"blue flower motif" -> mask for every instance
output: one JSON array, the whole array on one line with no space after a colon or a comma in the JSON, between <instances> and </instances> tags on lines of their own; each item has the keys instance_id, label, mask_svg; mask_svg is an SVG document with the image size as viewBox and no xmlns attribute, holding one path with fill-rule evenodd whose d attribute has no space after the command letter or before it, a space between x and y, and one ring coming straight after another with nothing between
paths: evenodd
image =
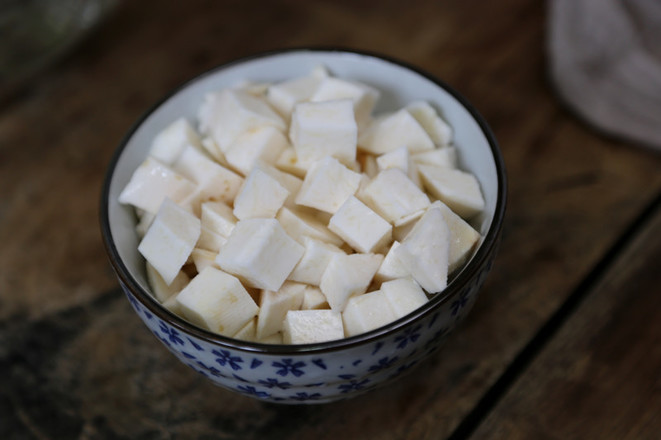
<instances>
[{"instance_id":1,"label":"blue flower motif","mask_svg":"<svg viewBox=\"0 0 661 440\"><path fill-rule=\"evenodd\" d=\"M396 361L398 360L398 359L397 355L391 359L387 357L381 358L378 362L378 363L369 367L368 371L371 372L376 372L389 367Z\"/></svg>"},{"instance_id":2,"label":"blue flower motif","mask_svg":"<svg viewBox=\"0 0 661 440\"><path fill-rule=\"evenodd\" d=\"M272 388L287 389L291 387L292 385L288 382L280 382L275 378L268 378L265 380L259 380L258 382L262 385L268 388Z\"/></svg>"},{"instance_id":3,"label":"blue flower motif","mask_svg":"<svg viewBox=\"0 0 661 440\"><path fill-rule=\"evenodd\" d=\"M254 369L258 367L263 363L261 360L254 358L253 359L250 365L250 369Z\"/></svg>"},{"instance_id":4,"label":"blue flower motif","mask_svg":"<svg viewBox=\"0 0 661 440\"><path fill-rule=\"evenodd\" d=\"M181 353L183 356L189 359L196 360L196 357L193 355L182 350Z\"/></svg>"},{"instance_id":5,"label":"blue flower motif","mask_svg":"<svg viewBox=\"0 0 661 440\"><path fill-rule=\"evenodd\" d=\"M383 346L383 343L381 342L377 342L375 345L373 352L372 351L371 355L375 355Z\"/></svg>"},{"instance_id":6,"label":"blue flower motif","mask_svg":"<svg viewBox=\"0 0 661 440\"><path fill-rule=\"evenodd\" d=\"M468 290L465 290L465 291L461 293L460 298L459 298L452 302L451 307L452 311L451 315L456 316L461 309L467 305L469 295L468 294Z\"/></svg>"},{"instance_id":7,"label":"blue flower motif","mask_svg":"<svg viewBox=\"0 0 661 440\"><path fill-rule=\"evenodd\" d=\"M237 390L243 393L248 395L252 395L259 398L266 398L270 397L270 394L264 391L257 390L254 386L252 386L248 385L244 386L241 385L237 387Z\"/></svg>"},{"instance_id":8,"label":"blue flower motif","mask_svg":"<svg viewBox=\"0 0 661 440\"><path fill-rule=\"evenodd\" d=\"M279 369L275 373L281 376L286 376L290 373L294 375L295 377L299 377L304 374L304 371L300 369L307 364L301 361L294 363L292 359L288 358L289 359L282 359L282 362L273 362L272 366Z\"/></svg>"},{"instance_id":9,"label":"blue flower motif","mask_svg":"<svg viewBox=\"0 0 661 440\"><path fill-rule=\"evenodd\" d=\"M149 320L150 320L154 317L153 316L149 311L145 309L144 312L145 317Z\"/></svg>"},{"instance_id":10,"label":"blue flower motif","mask_svg":"<svg viewBox=\"0 0 661 440\"><path fill-rule=\"evenodd\" d=\"M312 362L314 364L320 368L324 370L325 370L328 368L322 359L313 359Z\"/></svg>"},{"instance_id":11,"label":"blue flower motif","mask_svg":"<svg viewBox=\"0 0 661 440\"><path fill-rule=\"evenodd\" d=\"M184 345L184 340L179 336L179 332L173 328L168 327L164 322L160 321L159 323L160 331L165 337L167 337L170 342L175 345Z\"/></svg>"},{"instance_id":12,"label":"blue flower motif","mask_svg":"<svg viewBox=\"0 0 661 440\"><path fill-rule=\"evenodd\" d=\"M140 311L140 309L139 302L131 295L127 293L125 294L132 305L134 309L138 312Z\"/></svg>"},{"instance_id":13,"label":"blue flower motif","mask_svg":"<svg viewBox=\"0 0 661 440\"><path fill-rule=\"evenodd\" d=\"M203 369L207 371L214 376L219 377L225 377L220 370L212 366L210 367L198 360L197 364ZM192 367L198 371L201 371L197 369Z\"/></svg>"},{"instance_id":14,"label":"blue flower motif","mask_svg":"<svg viewBox=\"0 0 661 440\"><path fill-rule=\"evenodd\" d=\"M204 351L204 348L191 339L187 337L188 340L194 348L198 351Z\"/></svg>"},{"instance_id":15,"label":"blue flower motif","mask_svg":"<svg viewBox=\"0 0 661 440\"><path fill-rule=\"evenodd\" d=\"M365 385L369 382L369 379L363 379L362 381L352 380L347 384L340 384L337 388L343 393L347 393L351 391L364 389Z\"/></svg>"},{"instance_id":16,"label":"blue flower motif","mask_svg":"<svg viewBox=\"0 0 661 440\"><path fill-rule=\"evenodd\" d=\"M434 314L427 327L429 329L430 329L438 318L440 312L438 312Z\"/></svg>"},{"instance_id":17,"label":"blue flower motif","mask_svg":"<svg viewBox=\"0 0 661 440\"><path fill-rule=\"evenodd\" d=\"M288 397L293 400L302 401L311 400L315 400L321 397L321 393L315 393L309 394L305 392L298 392L294 395Z\"/></svg>"},{"instance_id":18,"label":"blue flower motif","mask_svg":"<svg viewBox=\"0 0 661 440\"><path fill-rule=\"evenodd\" d=\"M420 333L419 333L421 326L419 325L415 327L407 329L403 334L395 338L395 342L398 342L397 348L402 349L406 347L409 342L415 342L420 337Z\"/></svg>"},{"instance_id":19,"label":"blue flower motif","mask_svg":"<svg viewBox=\"0 0 661 440\"><path fill-rule=\"evenodd\" d=\"M228 365L234 370L240 370L242 367L238 364L244 361L240 357L236 356L232 356L230 352L226 350L212 350L212 353L217 356L216 361L218 363L222 366Z\"/></svg>"}]
</instances>

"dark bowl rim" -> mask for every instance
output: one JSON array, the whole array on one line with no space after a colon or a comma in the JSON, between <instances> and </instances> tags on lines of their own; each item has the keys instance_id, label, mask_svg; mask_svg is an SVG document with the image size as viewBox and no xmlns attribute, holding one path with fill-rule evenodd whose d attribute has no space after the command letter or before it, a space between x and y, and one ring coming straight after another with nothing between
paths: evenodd
<instances>
[{"instance_id":1,"label":"dark bowl rim","mask_svg":"<svg viewBox=\"0 0 661 440\"><path fill-rule=\"evenodd\" d=\"M104 244L111 264L123 287L127 288L142 305L159 318L186 334L190 334L211 344L240 351L268 355L297 355L318 354L344 350L380 340L394 334L399 330L418 321L457 296L479 273L497 247L505 213L507 194L507 181L504 160L495 137L485 120L467 99L446 83L427 72L407 62L377 52L338 47L313 46L309 47L295 47L258 52L220 64L180 84L148 108L132 125L120 142L110 160L103 183L100 212L101 230ZM266 58L295 52L328 53L343 53L375 58L407 69L429 80L453 96L470 114L477 123L488 141L492 153L498 180L497 198L492 221L482 243L470 261L448 285L442 294L433 297L424 305L407 315L384 326L362 334L342 339L320 343L295 345L258 343L239 340L224 336L199 328L166 309L134 279L120 257L112 237L109 218L109 195L111 182L118 162L130 139L146 119L171 97L203 78L238 64L257 59Z\"/></svg>"}]
</instances>

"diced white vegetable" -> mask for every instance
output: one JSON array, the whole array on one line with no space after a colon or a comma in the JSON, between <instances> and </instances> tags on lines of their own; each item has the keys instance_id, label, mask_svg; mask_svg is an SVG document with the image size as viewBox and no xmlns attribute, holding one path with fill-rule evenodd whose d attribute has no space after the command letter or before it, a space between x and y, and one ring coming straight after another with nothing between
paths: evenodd
<instances>
[{"instance_id":1,"label":"diced white vegetable","mask_svg":"<svg viewBox=\"0 0 661 440\"><path fill-rule=\"evenodd\" d=\"M228 238L227 242L221 249L216 259L217 264L224 270L241 278L247 286L277 291L289 275L302 256L305 248L288 235L277 220L256 218L239 221Z\"/></svg>"},{"instance_id":2,"label":"diced white vegetable","mask_svg":"<svg viewBox=\"0 0 661 440\"><path fill-rule=\"evenodd\" d=\"M282 226L289 235L300 243L304 245L304 238L308 237L339 246L343 244L343 240L339 237L313 216L299 210L292 210L284 207L281 208L276 217Z\"/></svg>"},{"instance_id":3,"label":"diced white vegetable","mask_svg":"<svg viewBox=\"0 0 661 440\"><path fill-rule=\"evenodd\" d=\"M225 167L229 167L229 164L226 159L224 153L220 149L214 140L209 136L205 136L207 137L202 138L201 143L204 150L211 157L220 164Z\"/></svg>"},{"instance_id":4,"label":"diced white vegetable","mask_svg":"<svg viewBox=\"0 0 661 440\"><path fill-rule=\"evenodd\" d=\"M417 153L411 156L412 161L418 164L425 165L432 165L453 168L457 168L458 161L457 152L455 147L446 147L442 148L437 148L433 150Z\"/></svg>"},{"instance_id":5,"label":"diced white vegetable","mask_svg":"<svg viewBox=\"0 0 661 440\"><path fill-rule=\"evenodd\" d=\"M451 144L453 134L452 129L437 113L427 102L421 101L417 101L406 106L406 110L410 113L425 130L435 144L441 146Z\"/></svg>"},{"instance_id":6,"label":"diced white vegetable","mask_svg":"<svg viewBox=\"0 0 661 440\"><path fill-rule=\"evenodd\" d=\"M404 316L415 310L426 303L428 299L421 287L411 278L400 278L383 283L380 289L394 313L396 319Z\"/></svg>"},{"instance_id":7,"label":"diced white vegetable","mask_svg":"<svg viewBox=\"0 0 661 440\"><path fill-rule=\"evenodd\" d=\"M225 153L225 157L228 163L235 169L245 176L249 174L254 165L259 161L273 164L288 145L287 139L283 133L277 129L271 126L262 126L253 128L242 133L234 140Z\"/></svg>"},{"instance_id":8,"label":"diced white vegetable","mask_svg":"<svg viewBox=\"0 0 661 440\"><path fill-rule=\"evenodd\" d=\"M206 202L201 205L201 222L202 226L206 227L220 235L227 237L230 235L238 219L234 216L232 208L223 202Z\"/></svg>"},{"instance_id":9,"label":"diced white vegetable","mask_svg":"<svg viewBox=\"0 0 661 440\"><path fill-rule=\"evenodd\" d=\"M199 113L200 131L211 136L224 154L236 138L242 133L251 129L264 126L272 126L284 132L286 128L286 122L268 105L266 101L244 91L235 89L225 89L219 92L213 93L206 96Z\"/></svg>"},{"instance_id":10,"label":"diced white vegetable","mask_svg":"<svg viewBox=\"0 0 661 440\"><path fill-rule=\"evenodd\" d=\"M314 162L307 173L296 199L297 204L314 208L329 213L334 214L345 201L357 191L361 178L360 174L350 170L336 159L331 157L326 157L318 161Z\"/></svg>"},{"instance_id":11,"label":"diced white vegetable","mask_svg":"<svg viewBox=\"0 0 661 440\"><path fill-rule=\"evenodd\" d=\"M201 229L200 220L170 200L166 198L157 213L153 222L138 247L139 251L145 258L158 272L166 283L171 284L187 260L199 237Z\"/></svg>"},{"instance_id":12,"label":"diced white vegetable","mask_svg":"<svg viewBox=\"0 0 661 440\"><path fill-rule=\"evenodd\" d=\"M392 168L381 171L364 189L361 194L367 204L384 218L390 222L396 224L402 223L402 220L409 216L414 215L419 211L426 209L431 204L427 195L421 190L400 169Z\"/></svg>"},{"instance_id":13,"label":"diced white vegetable","mask_svg":"<svg viewBox=\"0 0 661 440\"><path fill-rule=\"evenodd\" d=\"M465 219L470 219L484 209L485 203L477 179L470 173L455 169L428 165L419 165L419 170L425 186L431 195L437 198L446 204L457 214Z\"/></svg>"},{"instance_id":14,"label":"diced white vegetable","mask_svg":"<svg viewBox=\"0 0 661 440\"><path fill-rule=\"evenodd\" d=\"M349 255L335 254L331 259L324 273L319 287L325 296L331 308L339 313L343 311L349 298L352 296L364 293L371 282L383 259L383 255L377 254L353 254Z\"/></svg>"},{"instance_id":15,"label":"diced white vegetable","mask_svg":"<svg viewBox=\"0 0 661 440\"><path fill-rule=\"evenodd\" d=\"M281 208L289 195L289 191L284 187L275 179L258 167L254 167L247 177L234 201L234 207L233 214L240 220L252 218L274 218L279 209Z\"/></svg>"},{"instance_id":16,"label":"diced white vegetable","mask_svg":"<svg viewBox=\"0 0 661 440\"><path fill-rule=\"evenodd\" d=\"M283 336L282 332L278 332L273 334L262 339L257 339L257 342L264 344L283 344Z\"/></svg>"},{"instance_id":17,"label":"diced white vegetable","mask_svg":"<svg viewBox=\"0 0 661 440\"><path fill-rule=\"evenodd\" d=\"M450 233L440 209L432 205L420 219L401 243L395 250L395 255L419 285L423 287L427 292L432 294L443 291L447 285Z\"/></svg>"},{"instance_id":18,"label":"diced white vegetable","mask_svg":"<svg viewBox=\"0 0 661 440\"><path fill-rule=\"evenodd\" d=\"M345 254L342 250L336 246L319 240L304 236L303 243L305 251L302 257L289 276L290 280L317 286L320 284L322 276L330 260L334 254L340 253Z\"/></svg>"},{"instance_id":19,"label":"diced white vegetable","mask_svg":"<svg viewBox=\"0 0 661 440\"><path fill-rule=\"evenodd\" d=\"M304 293L303 301L301 305L301 309L307 310L314 309L328 309L329 307L328 303L325 296L318 287L314 286L306 286Z\"/></svg>"},{"instance_id":20,"label":"diced white vegetable","mask_svg":"<svg viewBox=\"0 0 661 440\"><path fill-rule=\"evenodd\" d=\"M447 206L440 201L435 201L432 206L439 209L443 215L450 232L449 263L449 273L451 273L465 263L480 239L480 234L471 226Z\"/></svg>"},{"instance_id":21,"label":"diced white vegetable","mask_svg":"<svg viewBox=\"0 0 661 440\"><path fill-rule=\"evenodd\" d=\"M219 234L203 225L202 224L200 235L196 243L195 247L217 253L220 249L226 242L227 238Z\"/></svg>"},{"instance_id":22,"label":"diced white vegetable","mask_svg":"<svg viewBox=\"0 0 661 440\"><path fill-rule=\"evenodd\" d=\"M361 137L358 141L358 146L361 150L375 154L381 154L390 152L402 146L407 146L410 153L415 153L420 151L431 150L434 148L434 143L425 130L413 116L406 109L402 109L394 113L378 118L374 121Z\"/></svg>"},{"instance_id":23,"label":"diced white vegetable","mask_svg":"<svg viewBox=\"0 0 661 440\"><path fill-rule=\"evenodd\" d=\"M257 341L256 335L256 331L257 317L251 319L240 329L232 336L233 338L246 341Z\"/></svg>"},{"instance_id":24,"label":"diced white vegetable","mask_svg":"<svg viewBox=\"0 0 661 440\"><path fill-rule=\"evenodd\" d=\"M215 267L219 269L215 261L216 255L217 257L217 252L210 251L205 249L194 248L192 252L190 257L192 260L197 272L201 273L206 267L211 266Z\"/></svg>"},{"instance_id":25,"label":"diced white vegetable","mask_svg":"<svg viewBox=\"0 0 661 440\"><path fill-rule=\"evenodd\" d=\"M342 313L344 327L346 336L348 337L367 332L387 324L396 319L396 316L385 296L380 290L378 290L349 298L345 309Z\"/></svg>"},{"instance_id":26,"label":"diced white vegetable","mask_svg":"<svg viewBox=\"0 0 661 440\"><path fill-rule=\"evenodd\" d=\"M162 303L166 301L171 297L176 294L186 286L191 279L182 271L179 271L172 282L168 285L152 265L147 262L146 265L146 270L148 281L154 295L158 301Z\"/></svg>"},{"instance_id":27,"label":"diced white vegetable","mask_svg":"<svg viewBox=\"0 0 661 440\"><path fill-rule=\"evenodd\" d=\"M256 335L258 339L262 339L283 330L283 322L286 315L289 310L299 310L303 301L303 296L306 285L290 281L286 281L278 291L262 290L260 297L260 309L257 322Z\"/></svg>"},{"instance_id":28,"label":"diced white vegetable","mask_svg":"<svg viewBox=\"0 0 661 440\"><path fill-rule=\"evenodd\" d=\"M150 149L149 154L163 163L169 165L175 162L186 146L191 145L198 148L202 147L200 137L190 124L185 118L179 118L173 122L155 136Z\"/></svg>"},{"instance_id":29,"label":"diced white vegetable","mask_svg":"<svg viewBox=\"0 0 661 440\"><path fill-rule=\"evenodd\" d=\"M406 268L402 264L397 256L395 255L395 251L400 244L398 241L394 241L391 246L375 275L375 281L380 282L406 277L410 275Z\"/></svg>"},{"instance_id":30,"label":"diced white vegetable","mask_svg":"<svg viewBox=\"0 0 661 440\"><path fill-rule=\"evenodd\" d=\"M297 158L295 149L291 146L287 146L289 147L285 148L274 164L280 170L291 174L300 178L304 178L306 174L308 169L308 165L301 162Z\"/></svg>"},{"instance_id":31,"label":"diced white vegetable","mask_svg":"<svg viewBox=\"0 0 661 440\"><path fill-rule=\"evenodd\" d=\"M237 278L218 269L212 267L208 267L191 280L191 282L175 297L185 317L195 324L222 335L231 336L235 334L250 320L258 313L259 308Z\"/></svg>"},{"instance_id":32,"label":"diced white vegetable","mask_svg":"<svg viewBox=\"0 0 661 440\"><path fill-rule=\"evenodd\" d=\"M330 219L329 225L329 229L343 239L354 249L359 252L368 253L381 250L383 247L388 245L392 239L392 225L355 197L351 196Z\"/></svg>"},{"instance_id":33,"label":"diced white vegetable","mask_svg":"<svg viewBox=\"0 0 661 440\"><path fill-rule=\"evenodd\" d=\"M121 204L129 204L155 215L165 198L169 198L177 204L192 194L196 187L194 183L154 158L148 157L135 171L130 180L120 194L118 199Z\"/></svg>"},{"instance_id":34,"label":"diced white vegetable","mask_svg":"<svg viewBox=\"0 0 661 440\"><path fill-rule=\"evenodd\" d=\"M267 97L269 102L286 120L290 119L292 111L297 103L309 100L318 87L323 77L320 71L310 75L296 78L271 85L267 92Z\"/></svg>"},{"instance_id":35,"label":"diced white vegetable","mask_svg":"<svg viewBox=\"0 0 661 440\"><path fill-rule=\"evenodd\" d=\"M349 99L353 102L355 119L359 127L366 125L369 120L372 111L379 96L379 91L365 84L354 81L350 81L329 76L323 79L310 99L310 101L314 102Z\"/></svg>"},{"instance_id":36,"label":"diced white vegetable","mask_svg":"<svg viewBox=\"0 0 661 440\"><path fill-rule=\"evenodd\" d=\"M139 217L139 221L136 227L136 231L141 239L143 238L155 217L155 214L149 212L143 211L142 215Z\"/></svg>"},{"instance_id":37,"label":"diced white vegetable","mask_svg":"<svg viewBox=\"0 0 661 440\"><path fill-rule=\"evenodd\" d=\"M283 205L291 208L296 207L295 199L302 185L303 181L298 177L287 172L282 171L273 166L263 162L259 162L256 166L276 180L285 188L289 191L289 195Z\"/></svg>"},{"instance_id":38,"label":"diced white vegetable","mask_svg":"<svg viewBox=\"0 0 661 440\"><path fill-rule=\"evenodd\" d=\"M404 172L404 174L408 174L410 157L406 146L401 146L401 147L379 156L376 159L377 164L380 171L392 168L397 168Z\"/></svg>"},{"instance_id":39,"label":"diced white vegetable","mask_svg":"<svg viewBox=\"0 0 661 440\"><path fill-rule=\"evenodd\" d=\"M328 156L334 157L345 163L353 162L356 157L357 127L353 109L353 104L350 99L320 102L306 102L297 104L292 114L289 136L295 149L298 160L303 163L309 165Z\"/></svg>"},{"instance_id":40,"label":"diced white vegetable","mask_svg":"<svg viewBox=\"0 0 661 440\"><path fill-rule=\"evenodd\" d=\"M181 155L172 168L189 179L197 183L197 187L195 191L186 201L192 205L194 213L199 213L201 203L210 200L221 201L229 203L235 198L244 179L237 174L215 162L199 150L190 146L185 148Z\"/></svg>"},{"instance_id":41,"label":"diced white vegetable","mask_svg":"<svg viewBox=\"0 0 661 440\"><path fill-rule=\"evenodd\" d=\"M302 344L323 342L340 339L344 338L344 332L341 314L331 310L300 310L296 311L288 311L283 326L283 342L286 344Z\"/></svg>"}]
</instances>

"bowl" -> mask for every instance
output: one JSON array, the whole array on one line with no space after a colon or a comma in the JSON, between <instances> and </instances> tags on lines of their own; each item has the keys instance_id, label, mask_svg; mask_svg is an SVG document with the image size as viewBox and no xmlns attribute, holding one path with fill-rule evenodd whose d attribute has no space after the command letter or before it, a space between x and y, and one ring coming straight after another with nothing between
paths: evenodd
<instances>
[{"instance_id":1,"label":"bowl","mask_svg":"<svg viewBox=\"0 0 661 440\"><path fill-rule=\"evenodd\" d=\"M122 141L110 163L102 191L101 226L106 249L121 286L136 313L153 334L182 362L217 385L261 400L284 403L309 403L328 402L358 395L394 379L436 351L444 339L466 316L475 302L495 257L505 209L506 183L504 163L494 136L481 116L462 96L442 81L406 63L373 53L331 49L289 49L258 54L221 65L189 81L166 96L137 121ZM136 218L132 208L118 204L118 196L135 170L146 157L153 137L170 122L182 116L195 120L196 112L206 93L234 85L243 80L275 82L305 75L320 65L325 65L335 76L361 81L377 88L382 92L375 112L395 110L415 100L425 100L438 109L454 129L460 167L473 173L480 183L486 203L485 211L472 220L472 225L483 235L478 248L460 271L451 278L445 291L408 315L376 330L340 340L306 345L268 345L237 340L206 331L169 312L151 295L142 257L137 250L139 239L135 232Z\"/></svg>"}]
</instances>

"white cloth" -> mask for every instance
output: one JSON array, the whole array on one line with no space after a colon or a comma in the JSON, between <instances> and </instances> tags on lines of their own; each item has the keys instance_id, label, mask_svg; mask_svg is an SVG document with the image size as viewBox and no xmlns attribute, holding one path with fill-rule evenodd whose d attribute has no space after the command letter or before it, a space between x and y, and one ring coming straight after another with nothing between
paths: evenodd
<instances>
[{"instance_id":1,"label":"white cloth","mask_svg":"<svg viewBox=\"0 0 661 440\"><path fill-rule=\"evenodd\" d=\"M557 91L565 102L577 113L600 131L661 150L661 0L549 0L549 16L548 54L551 77Z\"/></svg>"}]
</instances>

